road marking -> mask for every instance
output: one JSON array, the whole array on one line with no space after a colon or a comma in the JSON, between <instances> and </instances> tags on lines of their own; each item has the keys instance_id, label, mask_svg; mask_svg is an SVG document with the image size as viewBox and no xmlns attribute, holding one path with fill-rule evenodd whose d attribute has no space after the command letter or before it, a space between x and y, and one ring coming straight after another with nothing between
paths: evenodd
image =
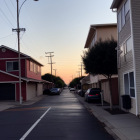
<instances>
[{"instance_id":1,"label":"road marking","mask_svg":"<svg viewBox=\"0 0 140 140\"><path fill-rule=\"evenodd\" d=\"M24 140L34 128L41 120L48 112L51 108L51 107L37 120L33 125L32 125L28 131L24 134L20 140Z\"/></svg>"},{"instance_id":2,"label":"road marking","mask_svg":"<svg viewBox=\"0 0 140 140\"><path fill-rule=\"evenodd\" d=\"M6 111L20 111L33 110L40 109L47 108L49 107L36 107L32 108L21 108L13 109L3 110Z\"/></svg>"}]
</instances>

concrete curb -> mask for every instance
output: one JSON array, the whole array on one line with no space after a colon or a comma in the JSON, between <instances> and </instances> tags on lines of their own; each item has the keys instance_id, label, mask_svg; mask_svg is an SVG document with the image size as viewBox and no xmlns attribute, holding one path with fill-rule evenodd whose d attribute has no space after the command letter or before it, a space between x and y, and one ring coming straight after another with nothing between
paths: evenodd
<instances>
[{"instance_id":1,"label":"concrete curb","mask_svg":"<svg viewBox=\"0 0 140 140\"><path fill-rule=\"evenodd\" d=\"M89 106L85 105L84 102L83 102L78 98L79 97L75 95L77 94L74 94L77 99L89 110L89 108L92 112L92 113L100 122L105 124L105 127L104 127L107 132L116 140L130 140L127 138L121 133L116 129L113 127L115 126L113 126L106 120L96 112L92 110Z\"/></svg>"}]
</instances>

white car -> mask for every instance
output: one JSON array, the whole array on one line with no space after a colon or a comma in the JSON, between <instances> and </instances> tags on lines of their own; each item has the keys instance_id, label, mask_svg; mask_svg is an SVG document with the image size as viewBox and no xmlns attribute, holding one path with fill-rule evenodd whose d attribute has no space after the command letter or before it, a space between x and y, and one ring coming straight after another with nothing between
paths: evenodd
<instances>
[{"instance_id":1,"label":"white car","mask_svg":"<svg viewBox=\"0 0 140 140\"><path fill-rule=\"evenodd\" d=\"M70 91L75 91L77 89L73 88L70 88Z\"/></svg>"}]
</instances>

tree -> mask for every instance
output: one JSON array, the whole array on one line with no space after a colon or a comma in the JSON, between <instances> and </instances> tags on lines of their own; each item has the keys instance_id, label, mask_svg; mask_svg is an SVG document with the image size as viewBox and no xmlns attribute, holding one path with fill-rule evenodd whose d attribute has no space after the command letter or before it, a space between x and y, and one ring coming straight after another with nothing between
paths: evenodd
<instances>
[{"instance_id":1,"label":"tree","mask_svg":"<svg viewBox=\"0 0 140 140\"><path fill-rule=\"evenodd\" d=\"M56 87L59 88L63 88L64 84L63 81L59 80L56 82Z\"/></svg>"},{"instance_id":2,"label":"tree","mask_svg":"<svg viewBox=\"0 0 140 140\"><path fill-rule=\"evenodd\" d=\"M113 74L117 74L117 51L115 49L117 46L117 41L112 37L111 39L107 39L104 41L101 40L103 39L99 39L99 41L95 43L94 47L93 47L87 51L85 51L82 57L83 62L86 73L91 73L93 75L100 74L104 76L109 80L110 94L110 107L111 111L113 109L112 104L112 93L111 78Z\"/></svg>"},{"instance_id":3,"label":"tree","mask_svg":"<svg viewBox=\"0 0 140 140\"><path fill-rule=\"evenodd\" d=\"M77 77L72 80L69 84L69 86L73 88L73 87L77 87L77 85L81 86L80 80L84 78L86 76L81 76L83 77Z\"/></svg>"},{"instance_id":4,"label":"tree","mask_svg":"<svg viewBox=\"0 0 140 140\"><path fill-rule=\"evenodd\" d=\"M61 80L63 82L63 85L65 85L65 82L63 81L63 79L61 79L59 76L56 77L56 76L52 75L52 79L51 79L51 74L47 73L42 76L42 79L48 81L56 83L58 80ZM53 80L53 81L52 81Z\"/></svg>"}]
</instances>

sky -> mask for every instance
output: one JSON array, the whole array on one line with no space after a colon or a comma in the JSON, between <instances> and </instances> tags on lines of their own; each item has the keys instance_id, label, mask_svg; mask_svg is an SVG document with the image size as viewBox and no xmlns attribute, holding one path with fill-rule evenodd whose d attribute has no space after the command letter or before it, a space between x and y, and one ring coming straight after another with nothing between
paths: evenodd
<instances>
[{"instance_id":1,"label":"sky","mask_svg":"<svg viewBox=\"0 0 140 140\"><path fill-rule=\"evenodd\" d=\"M46 56L45 52L54 52L52 59L55 64L53 64L53 68L56 69L56 75L61 77L65 82L67 84L74 78L79 76L77 71L80 71L80 65L82 61L80 56L83 54L84 48L90 25L93 24L116 23L116 14L111 11L110 7L113 0L42 0L36 1L30 0L26 0L26 1L21 8L20 13L20 28L26 28L26 32L21 32L20 42L21 40L21 52L22 52L32 57L44 65L42 68L42 75L46 73L51 73L51 67L48 63L48 59ZM15 29L17 25L16 20L16 0L0 0L0 45L4 45L17 50L17 36L16 32L12 32L12 29ZM19 0L20 6L25 0ZM82 75L86 75L83 69ZM55 76L55 71L53 70L53 73Z\"/></svg>"}]
</instances>

